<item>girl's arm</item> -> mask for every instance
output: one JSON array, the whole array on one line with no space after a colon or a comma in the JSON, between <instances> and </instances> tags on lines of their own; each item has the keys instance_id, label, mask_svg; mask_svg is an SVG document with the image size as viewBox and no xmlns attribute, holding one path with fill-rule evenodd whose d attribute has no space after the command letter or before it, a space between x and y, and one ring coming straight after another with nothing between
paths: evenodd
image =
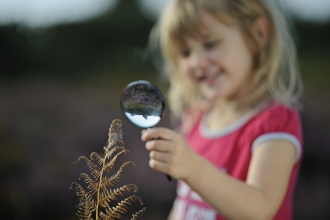
<instances>
[{"instance_id":1,"label":"girl's arm","mask_svg":"<svg viewBox=\"0 0 330 220\"><path fill-rule=\"evenodd\" d=\"M167 220L175 220L175 215L174 217L175 213L173 208L172 208L168 216Z\"/></svg>"},{"instance_id":2,"label":"girl's arm","mask_svg":"<svg viewBox=\"0 0 330 220\"><path fill-rule=\"evenodd\" d=\"M162 128L157 128L146 131L143 131L142 140L147 142L146 147L150 152L150 158L149 165L154 169L168 174L185 182L221 215L229 219L271 219L277 211L282 201L286 191L292 168L294 164L295 152L294 146L289 142L282 140L264 142L257 147L253 153L246 183L233 178L219 170L203 157L194 152L182 137L182 136L168 129ZM151 140L156 138L160 138L157 140Z\"/></svg>"}]
</instances>

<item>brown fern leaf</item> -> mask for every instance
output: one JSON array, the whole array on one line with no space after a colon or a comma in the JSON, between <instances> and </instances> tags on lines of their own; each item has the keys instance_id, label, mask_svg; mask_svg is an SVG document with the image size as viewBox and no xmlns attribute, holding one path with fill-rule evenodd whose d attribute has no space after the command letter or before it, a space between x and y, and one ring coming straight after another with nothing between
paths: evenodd
<instances>
[{"instance_id":1,"label":"brown fern leaf","mask_svg":"<svg viewBox=\"0 0 330 220\"><path fill-rule=\"evenodd\" d=\"M146 207L144 207L144 208L140 210L134 214L132 214L132 219L130 220L137 220L141 218L142 218L142 217L146 211Z\"/></svg>"},{"instance_id":2,"label":"brown fern leaf","mask_svg":"<svg viewBox=\"0 0 330 220\"><path fill-rule=\"evenodd\" d=\"M93 218L91 218L91 216L95 210L95 206L94 201L91 197L90 195L88 196L82 197L78 206L78 209L76 215L80 218L78 219L85 220L93 220Z\"/></svg>"},{"instance_id":3,"label":"brown fern leaf","mask_svg":"<svg viewBox=\"0 0 330 220\"><path fill-rule=\"evenodd\" d=\"M99 167L99 166L95 164L90 160L86 157L84 156L80 156L76 162L75 163L80 161L80 159L84 159L86 161L87 165L89 168L93 177L96 179L100 177L102 170L103 169Z\"/></svg>"},{"instance_id":4,"label":"brown fern leaf","mask_svg":"<svg viewBox=\"0 0 330 220\"><path fill-rule=\"evenodd\" d=\"M107 213L100 212L100 216L99 214L100 219L105 220L112 220L122 218L122 215L118 213L114 213L111 217L107 217Z\"/></svg>"},{"instance_id":5,"label":"brown fern leaf","mask_svg":"<svg viewBox=\"0 0 330 220\"><path fill-rule=\"evenodd\" d=\"M128 161L124 163L123 163L120 168L115 175L111 176L110 178L104 177L103 176L102 182L101 184L106 186L111 187L115 185L115 184L119 182L119 179L123 171L124 167L125 167L129 164L133 164L135 167L135 163L132 161Z\"/></svg>"},{"instance_id":6,"label":"brown fern leaf","mask_svg":"<svg viewBox=\"0 0 330 220\"><path fill-rule=\"evenodd\" d=\"M122 132L121 128L122 124L120 120L116 119L112 123L109 130L109 136L108 141L105 147L103 147L104 153L100 154L93 152L90 155L90 159L84 156L79 157L77 162L84 159L91 172L91 176L85 173L80 174L79 180L83 181L87 186L87 191L78 183L74 182L71 184L70 189L74 187L79 201L76 214L80 220L93 220L92 215L94 212L95 216L95 220L110 220L120 218L128 211L128 205L132 205L133 202L138 201L142 204L140 197L133 195L119 202L117 206L111 208L110 203L117 200L119 196L124 196L124 193L132 191L135 192L138 190L137 186L133 184L128 184L113 190L111 188L114 184L118 183L124 169L129 164L135 165L133 161L129 161L122 164L116 173L109 178L105 176L106 173L110 173L117 159L121 154L125 154L130 152L124 147L124 143L122 139ZM131 216L134 219L140 218L145 210L143 209Z\"/></svg>"},{"instance_id":7,"label":"brown fern leaf","mask_svg":"<svg viewBox=\"0 0 330 220\"><path fill-rule=\"evenodd\" d=\"M110 149L117 146L121 147L119 146L124 146L124 142L121 140L114 140L110 142L108 142L108 148Z\"/></svg>"},{"instance_id":8,"label":"brown fern leaf","mask_svg":"<svg viewBox=\"0 0 330 220\"><path fill-rule=\"evenodd\" d=\"M122 122L118 119L114 119L109 129L109 131L107 145L108 146L104 147L104 151L108 151L111 148L115 146L124 146L124 143L122 139L122 135L123 133L121 128L122 124Z\"/></svg>"},{"instance_id":9,"label":"brown fern leaf","mask_svg":"<svg viewBox=\"0 0 330 220\"><path fill-rule=\"evenodd\" d=\"M115 146L113 147L108 151L105 152L105 156L107 160L108 159L112 158L114 153L116 153L116 151L128 150L123 146Z\"/></svg>"},{"instance_id":10,"label":"brown fern leaf","mask_svg":"<svg viewBox=\"0 0 330 220\"><path fill-rule=\"evenodd\" d=\"M106 213L100 213L100 216L102 220L112 220L116 218L121 218L123 213L124 215L128 210L128 205L132 205L133 202L139 201L142 206L143 204L140 198L141 197L135 196L137 195L133 195L118 203L118 204L116 207L112 208L108 208L106 209Z\"/></svg>"},{"instance_id":11,"label":"brown fern leaf","mask_svg":"<svg viewBox=\"0 0 330 220\"><path fill-rule=\"evenodd\" d=\"M90 156L91 160L97 160L99 164L99 165L103 165L105 160L104 155L101 155L95 152L92 152Z\"/></svg>"},{"instance_id":12,"label":"brown fern leaf","mask_svg":"<svg viewBox=\"0 0 330 220\"><path fill-rule=\"evenodd\" d=\"M121 126L122 128L122 122L118 119L114 119L112 123L109 130L109 140L113 141L118 140L122 140L122 134L123 134L122 130Z\"/></svg>"},{"instance_id":13,"label":"brown fern leaf","mask_svg":"<svg viewBox=\"0 0 330 220\"><path fill-rule=\"evenodd\" d=\"M108 203L115 200L119 200L116 198L119 196L124 196L123 192L124 194L125 190L126 192L132 190L135 192L138 190L137 186L133 184L128 184L114 190L108 190L106 189L102 192L98 201L99 201L101 206L104 207L109 207Z\"/></svg>"},{"instance_id":14,"label":"brown fern leaf","mask_svg":"<svg viewBox=\"0 0 330 220\"><path fill-rule=\"evenodd\" d=\"M129 153L129 151L125 149L123 149L114 156L113 157L110 161L106 163L104 167L104 171L108 172L109 173L110 173L119 155L123 154L123 153L127 154L125 153Z\"/></svg>"},{"instance_id":15,"label":"brown fern leaf","mask_svg":"<svg viewBox=\"0 0 330 220\"><path fill-rule=\"evenodd\" d=\"M92 220L91 217L92 214L95 209L95 204L94 200L90 194L85 191L79 183L73 182L70 186L70 190L75 185L76 194L80 197L78 205L76 206L78 209L76 215L82 220Z\"/></svg>"},{"instance_id":16,"label":"brown fern leaf","mask_svg":"<svg viewBox=\"0 0 330 220\"><path fill-rule=\"evenodd\" d=\"M87 184L87 188L91 191L88 192L92 195L97 192L99 184L100 183L95 181L90 177L88 176L90 175L83 173L81 173L79 179L79 180L83 179L83 181Z\"/></svg>"},{"instance_id":17,"label":"brown fern leaf","mask_svg":"<svg viewBox=\"0 0 330 220\"><path fill-rule=\"evenodd\" d=\"M72 182L69 188L70 189L72 189L75 184L75 186L76 194L80 197L84 196L86 193L86 192L80 184L76 182Z\"/></svg>"},{"instance_id":18,"label":"brown fern leaf","mask_svg":"<svg viewBox=\"0 0 330 220\"><path fill-rule=\"evenodd\" d=\"M132 203L137 201L141 204L139 205L143 205L142 201L140 197L135 195L131 195L133 196L130 196L119 203L118 204L115 208L113 208L114 213L117 209L120 212L126 208L128 208L128 205L132 205Z\"/></svg>"}]
</instances>

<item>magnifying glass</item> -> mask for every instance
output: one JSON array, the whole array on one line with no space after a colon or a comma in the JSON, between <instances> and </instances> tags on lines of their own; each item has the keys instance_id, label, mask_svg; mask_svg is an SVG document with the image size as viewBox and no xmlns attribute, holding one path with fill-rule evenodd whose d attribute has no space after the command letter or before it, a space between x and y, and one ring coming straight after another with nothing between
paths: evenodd
<instances>
[{"instance_id":1,"label":"magnifying glass","mask_svg":"<svg viewBox=\"0 0 330 220\"><path fill-rule=\"evenodd\" d=\"M139 127L148 129L152 128L158 124L161 119L164 115L165 109L165 105L164 98L162 94L158 88L149 82L144 80L138 80L140 81L135 81L127 85L123 92L121 96L121 108L123 113L130 122ZM171 176L167 175L168 180L171 181Z\"/></svg>"},{"instance_id":2,"label":"magnifying glass","mask_svg":"<svg viewBox=\"0 0 330 220\"><path fill-rule=\"evenodd\" d=\"M164 98L162 94L158 88L149 82L144 80L140 80L131 83L127 85L122 94L121 99L121 108L123 112L127 119L135 125L142 128L151 128L155 126L160 121L164 114L165 106Z\"/></svg>"}]
</instances>

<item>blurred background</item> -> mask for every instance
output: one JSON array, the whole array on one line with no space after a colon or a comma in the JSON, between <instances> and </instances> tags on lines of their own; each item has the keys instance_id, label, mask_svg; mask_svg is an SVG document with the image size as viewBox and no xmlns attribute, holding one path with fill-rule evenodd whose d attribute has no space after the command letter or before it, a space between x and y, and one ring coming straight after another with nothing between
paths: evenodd
<instances>
[{"instance_id":1,"label":"blurred background","mask_svg":"<svg viewBox=\"0 0 330 220\"><path fill-rule=\"evenodd\" d=\"M134 204L124 219L129 219L132 213L146 206L148 210L142 219L166 219L175 195L175 181L169 182L164 175L151 170L148 166L148 152L144 150L144 145L140 140L141 129L134 127L125 119L120 110L119 101L122 90L130 82L141 79L148 80L155 84L165 93L167 84L154 67L146 50L148 35L156 19L167 1L161 0L0 0L0 7L0 220L39 219L79 219L75 214L78 201L74 190L69 190L70 182L77 181L81 172L89 173L89 169L84 162L74 163L80 155L89 156L92 151L101 153L107 138L109 126L114 119L122 119L125 146L131 153L120 157L114 170L125 161L133 160L137 166L127 166L116 188L128 183L135 183L139 188L136 194L142 198L144 205ZM295 219L330 219L330 101L330 2L326 0L282 0L286 9L293 15L300 66L305 86L302 102L304 106L301 115L304 131L304 158L295 194ZM174 128L178 122L172 122L168 112L159 125Z\"/></svg>"}]
</instances>

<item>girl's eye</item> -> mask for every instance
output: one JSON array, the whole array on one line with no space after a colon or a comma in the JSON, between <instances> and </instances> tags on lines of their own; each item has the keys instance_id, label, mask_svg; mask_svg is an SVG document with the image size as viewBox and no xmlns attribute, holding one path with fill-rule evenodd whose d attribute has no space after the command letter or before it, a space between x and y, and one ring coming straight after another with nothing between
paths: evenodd
<instances>
[{"instance_id":1,"label":"girl's eye","mask_svg":"<svg viewBox=\"0 0 330 220\"><path fill-rule=\"evenodd\" d=\"M207 49L211 49L218 45L219 42L215 40L213 41L207 41L204 43L204 47Z\"/></svg>"},{"instance_id":2,"label":"girl's eye","mask_svg":"<svg viewBox=\"0 0 330 220\"><path fill-rule=\"evenodd\" d=\"M190 53L190 51L186 49L187 50L181 50L180 52L182 57L186 58L189 57Z\"/></svg>"}]
</instances>

